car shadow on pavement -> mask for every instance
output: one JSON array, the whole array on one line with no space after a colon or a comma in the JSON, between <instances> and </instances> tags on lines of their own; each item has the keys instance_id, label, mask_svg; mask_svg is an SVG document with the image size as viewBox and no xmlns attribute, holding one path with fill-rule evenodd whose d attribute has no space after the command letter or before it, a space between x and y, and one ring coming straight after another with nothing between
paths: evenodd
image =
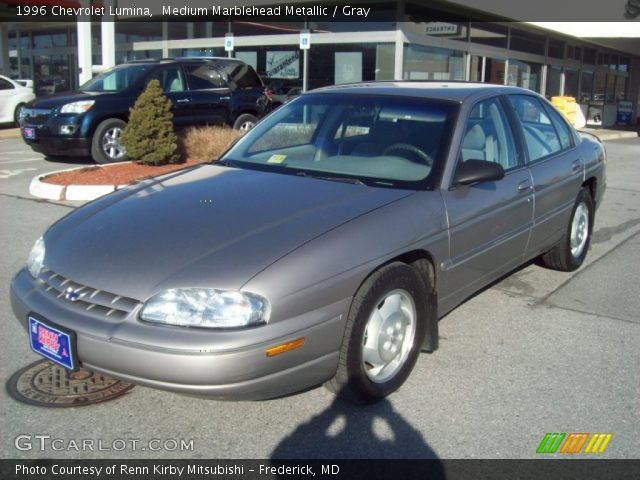
<instances>
[{"instance_id":1,"label":"car shadow on pavement","mask_svg":"<svg viewBox=\"0 0 640 480\"><path fill-rule=\"evenodd\" d=\"M420 432L411 425L395 410L390 402L385 399L373 405L365 406L355 406L336 397L330 406L307 422L299 426L275 447L271 455L271 459L289 459L293 458L316 459L418 459L438 460L433 462L429 478L445 479L444 468L436 453L426 442Z\"/></svg>"}]
</instances>

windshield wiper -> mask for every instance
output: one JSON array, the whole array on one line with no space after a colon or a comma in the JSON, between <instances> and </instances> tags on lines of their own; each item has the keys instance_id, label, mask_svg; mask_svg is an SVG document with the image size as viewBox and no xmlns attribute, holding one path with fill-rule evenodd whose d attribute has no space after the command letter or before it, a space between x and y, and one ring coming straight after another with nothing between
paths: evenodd
<instances>
[{"instance_id":1,"label":"windshield wiper","mask_svg":"<svg viewBox=\"0 0 640 480\"><path fill-rule=\"evenodd\" d=\"M359 185L367 185L363 181L357 178L337 176L325 175L319 175L311 174L307 172L303 171L299 171L295 173L298 176L313 178L322 180L333 181L344 183L347 183Z\"/></svg>"}]
</instances>

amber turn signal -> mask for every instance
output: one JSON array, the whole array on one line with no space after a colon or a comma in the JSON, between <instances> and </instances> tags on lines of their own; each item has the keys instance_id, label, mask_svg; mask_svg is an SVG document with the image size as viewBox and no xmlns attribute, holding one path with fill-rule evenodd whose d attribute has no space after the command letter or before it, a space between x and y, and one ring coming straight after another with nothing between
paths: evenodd
<instances>
[{"instance_id":1,"label":"amber turn signal","mask_svg":"<svg viewBox=\"0 0 640 480\"><path fill-rule=\"evenodd\" d=\"M273 357L281 354L298 348L303 346L305 342L305 338L300 338L293 341L276 346L268 349L266 352L267 357Z\"/></svg>"}]
</instances>

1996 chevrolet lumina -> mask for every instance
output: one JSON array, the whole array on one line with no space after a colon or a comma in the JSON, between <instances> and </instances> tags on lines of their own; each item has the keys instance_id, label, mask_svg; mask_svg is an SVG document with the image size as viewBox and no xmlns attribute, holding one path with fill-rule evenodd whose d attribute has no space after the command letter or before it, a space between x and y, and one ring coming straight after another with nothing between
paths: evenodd
<instances>
[{"instance_id":1,"label":"1996 chevrolet lumina","mask_svg":"<svg viewBox=\"0 0 640 480\"><path fill-rule=\"evenodd\" d=\"M90 203L59 220L35 243L26 267L13 278L11 296L15 315L27 329L33 350L70 369L80 366L131 382L179 392L226 398L269 398L323 383L340 395L359 404L376 401L398 389L407 378L421 350L432 351L438 347L438 318L486 285L538 255L547 266L568 272L581 266L587 253L596 210L605 189L605 151L597 138L577 133L543 97L520 88L469 84L384 82L324 88L305 94L271 114L233 146L219 161L140 183Z\"/></svg>"}]
</instances>

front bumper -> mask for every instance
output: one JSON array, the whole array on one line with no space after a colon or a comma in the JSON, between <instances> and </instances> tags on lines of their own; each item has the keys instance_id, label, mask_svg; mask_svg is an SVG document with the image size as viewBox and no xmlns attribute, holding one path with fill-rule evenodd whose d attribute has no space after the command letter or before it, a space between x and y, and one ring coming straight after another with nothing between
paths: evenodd
<instances>
[{"instance_id":1,"label":"front bumper","mask_svg":"<svg viewBox=\"0 0 640 480\"><path fill-rule=\"evenodd\" d=\"M89 139L83 138L64 138L44 135L34 140L24 138L23 133L23 140L36 152L45 155L79 157L90 157L90 151L91 143Z\"/></svg>"},{"instance_id":2,"label":"front bumper","mask_svg":"<svg viewBox=\"0 0 640 480\"><path fill-rule=\"evenodd\" d=\"M337 369L339 350L342 340L350 298L290 320L260 327L260 334L256 335L257 328L241 332L246 338L245 344L238 344L238 330L233 333L234 340L228 349L220 348L229 332L189 329L188 333L198 337L201 344L210 344L212 348L184 348L184 342L174 341L175 333L185 334L185 330L178 327L144 326L153 329L156 336L160 330L167 333L162 346L146 344L126 338L127 327L127 323L141 324L135 318L139 309L134 310L129 317L116 325L79 311L70 304L49 294L23 269L14 277L11 287L11 303L16 317L26 329L28 314L36 313L54 323L76 332L79 363L86 369L106 374L128 382L178 392L202 396L230 399L260 399L277 397L317 385L331 378ZM273 357L266 357L266 349L302 337L306 338L304 347ZM274 332L274 338L268 340L269 332ZM288 332L283 334L283 325L287 325Z\"/></svg>"}]
</instances>

